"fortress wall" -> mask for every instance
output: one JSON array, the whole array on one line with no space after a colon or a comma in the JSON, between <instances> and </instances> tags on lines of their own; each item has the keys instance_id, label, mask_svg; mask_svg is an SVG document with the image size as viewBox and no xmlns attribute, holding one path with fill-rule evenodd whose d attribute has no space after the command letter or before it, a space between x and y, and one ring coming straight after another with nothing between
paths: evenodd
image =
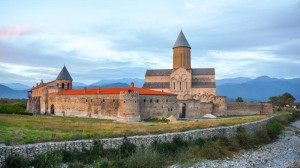
<instances>
[{"instance_id":1,"label":"fortress wall","mask_svg":"<svg viewBox=\"0 0 300 168\"><path fill-rule=\"evenodd\" d=\"M253 132L257 131L262 125L267 123L273 119L274 117L269 118L258 121L231 126L225 127L221 127L202 129L193 130L182 132L169 133L154 135L134 136L128 137L128 140L138 146L150 146L153 141L157 141L161 142L172 141L174 137L180 137L185 140L194 140L200 138L205 139L209 139L215 137L221 137L230 138L235 136L238 127L243 127L248 131ZM93 145L93 140L77 140L75 141L49 142L39 143L33 144L19 145L7 146L3 144L0 145L0 167L5 165L5 159L12 155L15 156L19 155L26 159L32 160L38 155L59 150L73 151L74 150L90 149ZM119 148L123 141L123 138L108 138L104 139L98 139L103 145L104 148Z\"/></svg>"},{"instance_id":2,"label":"fortress wall","mask_svg":"<svg viewBox=\"0 0 300 168\"><path fill-rule=\"evenodd\" d=\"M131 91L132 92L121 92L119 96L119 104L118 113L117 118L118 116L118 121L132 122L133 121L139 121L141 120L140 109L139 101L140 97L139 93Z\"/></svg>"},{"instance_id":3,"label":"fortress wall","mask_svg":"<svg viewBox=\"0 0 300 168\"><path fill-rule=\"evenodd\" d=\"M161 117L166 117L166 118L172 115L177 118L178 118L178 105L177 101L176 96L171 96L151 95L140 95L140 101L139 99L140 107L141 119Z\"/></svg>"},{"instance_id":4,"label":"fortress wall","mask_svg":"<svg viewBox=\"0 0 300 168\"><path fill-rule=\"evenodd\" d=\"M117 117L119 106L119 95L59 95L61 96L56 96L55 109L55 115L66 116L88 117L96 118L111 119L117 119Z\"/></svg>"},{"instance_id":5,"label":"fortress wall","mask_svg":"<svg viewBox=\"0 0 300 168\"><path fill-rule=\"evenodd\" d=\"M213 109L213 104L211 103L200 102L196 100L189 100L191 101L187 101L186 106L186 118L200 118L204 116L206 114L211 114L211 113Z\"/></svg>"},{"instance_id":6,"label":"fortress wall","mask_svg":"<svg viewBox=\"0 0 300 168\"><path fill-rule=\"evenodd\" d=\"M227 104L227 115L252 115L265 114L269 114L273 113L273 109L271 108L272 104L268 103L259 103L241 102L230 102L228 103Z\"/></svg>"},{"instance_id":7,"label":"fortress wall","mask_svg":"<svg viewBox=\"0 0 300 168\"><path fill-rule=\"evenodd\" d=\"M213 102L214 106L213 109L212 114L216 116L226 116L227 114L227 109L226 96L216 96L215 98L214 96Z\"/></svg>"}]
</instances>

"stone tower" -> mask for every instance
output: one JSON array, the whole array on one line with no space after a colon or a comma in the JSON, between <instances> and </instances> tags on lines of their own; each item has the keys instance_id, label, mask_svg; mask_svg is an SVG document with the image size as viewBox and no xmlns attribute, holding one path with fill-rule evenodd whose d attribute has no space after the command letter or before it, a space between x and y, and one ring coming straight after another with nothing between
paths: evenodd
<instances>
[{"instance_id":1,"label":"stone tower","mask_svg":"<svg viewBox=\"0 0 300 168\"><path fill-rule=\"evenodd\" d=\"M56 79L56 86L59 90L64 91L62 90L67 90L72 89L72 78L68 71L66 67L64 66L59 74Z\"/></svg>"},{"instance_id":2,"label":"stone tower","mask_svg":"<svg viewBox=\"0 0 300 168\"><path fill-rule=\"evenodd\" d=\"M187 69L191 69L191 48L186 38L181 30L173 47L173 69L182 68Z\"/></svg>"},{"instance_id":3,"label":"stone tower","mask_svg":"<svg viewBox=\"0 0 300 168\"><path fill-rule=\"evenodd\" d=\"M130 89L127 91L120 92L119 99L120 100L119 103L118 115L117 116L119 121L132 122L140 121L141 120L140 111L139 97L139 93Z\"/></svg>"}]
</instances>

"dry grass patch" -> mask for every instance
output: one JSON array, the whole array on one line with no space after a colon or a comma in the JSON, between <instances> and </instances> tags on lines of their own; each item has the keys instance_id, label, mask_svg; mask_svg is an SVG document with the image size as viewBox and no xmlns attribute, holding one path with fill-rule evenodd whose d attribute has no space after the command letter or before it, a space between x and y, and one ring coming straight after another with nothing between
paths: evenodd
<instances>
[{"instance_id":1,"label":"dry grass patch","mask_svg":"<svg viewBox=\"0 0 300 168\"><path fill-rule=\"evenodd\" d=\"M40 142L47 141L54 141L97 138L116 137L125 135L123 134L132 135L142 135L163 133L170 132L184 131L188 130L212 127L233 125L260 120L269 117L265 115L225 118L207 120L189 121L179 121L172 123L142 123L144 122L136 123L125 123L115 122L111 120L94 119L86 118L76 118L52 116L28 116L4 114L0 114L0 143L13 144L19 144ZM23 136L11 136L21 132Z\"/></svg>"}]
</instances>

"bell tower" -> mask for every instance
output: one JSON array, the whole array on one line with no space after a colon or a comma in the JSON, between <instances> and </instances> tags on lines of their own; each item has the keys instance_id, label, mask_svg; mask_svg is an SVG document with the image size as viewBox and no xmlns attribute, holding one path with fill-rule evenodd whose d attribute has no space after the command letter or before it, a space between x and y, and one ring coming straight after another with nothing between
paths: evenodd
<instances>
[{"instance_id":1,"label":"bell tower","mask_svg":"<svg viewBox=\"0 0 300 168\"><path fill-rule=\"evenodd\" d=\"M173 69L181 68L190 69L191 69L191 48L186 38L181 30L173 47Z\"/></svg>"},{"instance_id":2,"label":"bell tower","mask_svg":"<svg viewBox=\"0 0 300 168\"><path fill-rule=\"evenodd\" d=\"M59 74L56 79L56 86L59 90L63 91L61 90L67 90L72 89L72 81L73 81L71 76L66 67L64 66Z\"/></svg>"}]
</instances>

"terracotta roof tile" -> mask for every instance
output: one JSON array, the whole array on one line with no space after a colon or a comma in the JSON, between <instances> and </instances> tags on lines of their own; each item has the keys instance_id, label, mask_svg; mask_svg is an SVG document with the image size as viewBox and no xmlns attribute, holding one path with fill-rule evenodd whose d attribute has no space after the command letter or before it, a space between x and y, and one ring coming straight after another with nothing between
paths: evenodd
<instances>
[{"instance_id":1,"label":"terracotta roof tile","mask_svg":"<svg viewBox=\"0 0 300 168\"><path fill-rule=\"evenodd\" d=\"M86 89L86 93L85 94L104 94L102 95L111 94L120 94L120 92L125 91L133 90L133 91L137 92L141 95L160 95L173 96L177 96L176 94L172 94L172 93L156 91L148 89L140 88L104 88L100 88L100 92L98 92L98 88L94 88L90 89ZM84 88L80 90L67 90L60 93L57 95L84 95Z\"/></svg>"}]
</instances>

